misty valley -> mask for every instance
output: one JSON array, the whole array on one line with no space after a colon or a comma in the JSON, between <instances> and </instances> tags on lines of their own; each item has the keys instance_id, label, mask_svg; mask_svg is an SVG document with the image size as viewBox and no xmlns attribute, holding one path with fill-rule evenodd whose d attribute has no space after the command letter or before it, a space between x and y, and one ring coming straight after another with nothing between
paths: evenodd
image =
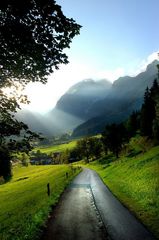
<instances>
[{"instance_id":1,"label":"misty valley","mask_svg":"<svg viewBox=\"0 0 159 240\"><path fill-rule=\"evenodd\" d=\"M159 0L143 1L100 1L23 0L1 0L0 5L0 240L159 240L159 57L158 48L159 36L157 30Z\"/></svg>"},{"instance_id":2,"label":"misty valley","mask_svg":"<svg viewBox=\"0 0 159 240\"><path fill-rule=\"evenodd\" d=\"M54 109L46 114L35 113L30 111L23 110L18 113L18 118L28 124L32 130L42 133L47 136L57 135L61 135L65 133L68 133L74 137L97 134L103 130L106 124L113 123L119 123L127 119L130 114L134 111L140 110L141 106L142 106L144 94L146 87L151 87L153 82L157 75L157 70L156 66L158 63L156 59L155 61L148 65L146 71L142 72L134 77L125 76L118 79L112 84L106 79L95 81L91 79L84 80L74 85L59 99Z\"/></svg>"}]
</instances>

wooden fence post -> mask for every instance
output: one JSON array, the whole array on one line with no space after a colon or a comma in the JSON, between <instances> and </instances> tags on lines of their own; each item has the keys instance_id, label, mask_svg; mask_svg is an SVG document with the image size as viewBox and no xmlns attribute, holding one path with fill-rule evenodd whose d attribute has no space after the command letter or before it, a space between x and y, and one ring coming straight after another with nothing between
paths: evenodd
<instances>
[{"instance_id":1,"label":"wooden fence post","mask_svg":"<svg viewBox=\"0 0 159 240\"><path fill-rule=\"evenodd\" d=\"M47 193L49 197L50 195L50 183L48 183L47 186Z\"/></svg>"}]
</instances>

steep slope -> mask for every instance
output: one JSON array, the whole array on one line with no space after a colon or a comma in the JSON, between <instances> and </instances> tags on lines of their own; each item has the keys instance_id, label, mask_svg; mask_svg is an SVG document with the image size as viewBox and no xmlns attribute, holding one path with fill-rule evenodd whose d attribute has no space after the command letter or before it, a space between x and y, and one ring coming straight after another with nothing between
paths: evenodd
<instances>
[{"instance_id":1,"label":"steep slope","mask_svg":"<svg viewBox=\"0 0 159 240\"><path fill-rule=\"evenodd\" d=\"M145 90L147 86L150 87L157 76L157 70L156 66L159 61L155 61L147 66L147 70L134 77L130 77L128 76L120 78L114 82L110 90L108 95L103 99L93 104L89 110L89 111L97 114L95 116L84 123L80 125L75 129L73 133L73 137L87 135L95 134L101 132L106 124L114 122L118 123L126 119L130 115L133 110L139 110L141 107Z\"/></svg>"},{"instance_id":2,"label":"steep slope","mask_svg":"<svg viewBox=\"0 0 159 240\"><path fill-rule=\"evenodd\" d=\"M88 116L89 109L92 105L94 103L105 97L111 87L111 83L106 80L95 81L91 79L87 79L78 83L73 86L61 97L57 103L56 107L50 112L44 115L34 112L26 110L19 111L17 114L17 118L22 121L26 123L30 128L33 131L39 132L43 134L48 136L62 134L62 133L71 131L80 124L92 117L92 111Z\"/></svg>"},{"instance_id":3,"label":"steep slope","mask_svg":"<svg viewBox=\"0 0 159 240\"><path fill-rule=\"evenodd\" d=\"M105 98L109 91L112 85L111 83L106 80L95 81L91 79L87 79L87 80L82 81L74 85L61 97L57 103L55 108L49 113L49 116L55 129L60 129L61 132L66 132L71 131L80 124L87 120L96 114L90 111L89 110L94 103L100 100Z\"/></svg>"},{"instance_id":4,"label":"steep slope","mask_svg":"<svg viewBox=\"0 0 159 240\"><path fill-rule=\"evenodd\" d=\"M52 120L48 114L43 115L39 113L30 111L25 109L18 111L17 115L16 113L16 118L21 121L22 121L27 124L30 129L31 130L40 133L44 135L49 136L55 135L61 133L61 130L57 128L57 127L52 121Z\"/></svg>"},{"instance_id":5,"label":"steep slope","mask_svg":"<svg viewBox=\"0 0 159 240\"><path fill-rule=\"evenodd\" d=\"M46 135L55 135L74 130L73 135L74 137L78 136L95 134L101 132L107 123L116 122L121 122L129 116L133 110L137 110L141 108L144 92L147 86L151 86L153 81L157 76L157 70L156 65L159 61L155 61L147 66L147 70L134 77L126 76L118 79L112 84L106 80L95 81L91 79L84 80L72 86L59 100L55 108L46 115L40 115L40 114L28 111L23 111L18 114L18 118L27 123L32 130L40 132Z\"/></svg>"},{"instance_id":6,"label":"steep slope","mask_svg":"<svg viewBox=\"0 0 159 240\"><path fill-rule=\"evenodd\" d=\"M112 85L111 83L105 80L95 81L91 79L87 79L76 84L69 89L59 100L56 105L55 109L62 111L76 117L78 117L85 120L90 118L91 117L95 115L89 110L93 104L105 98L109 91Z\"/></svg>"},{"instance_id":7,"label":"steep slope","mask_svg":"<svg viewBox=\"0 0 159 240\"><path fill-rule=\"evenodd\" d=\"M157 239L159 239L159 230L158 226L159 220L159 195L157 189L158 189L159 175L159 146L150 149L144 153L133 156L128 155L126 156L121 155L118 161L113 162L112 155L106 157L99 161L96 161L89 164L88 167L96 170L104 182L114 194L126 207L130 210L156 235ZM135 149L135 145L136 145L138 149L142 148L140 143L139 145L140 140L136 138L137 139L132 139L130 145L132 150L137 153Z\"/></svg>"}]
</instances>

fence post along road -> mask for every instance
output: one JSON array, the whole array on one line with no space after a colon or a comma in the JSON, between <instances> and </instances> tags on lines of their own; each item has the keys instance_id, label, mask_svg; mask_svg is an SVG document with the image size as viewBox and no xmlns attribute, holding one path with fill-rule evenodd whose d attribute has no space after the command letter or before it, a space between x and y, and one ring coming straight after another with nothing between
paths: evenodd
<instances>
[{"instance_id":1,"label":"fence post along road","mask_svg":"<svg viewBox=\"0 0 159 240\"><path fill-rule=\"evenodd\" d=\"M66 190L62 196L56 208L55 208L41 239L42 240L89 240L155 240L154 236L122 205L104 184L96 172L92 170L85 168L74 180Z\"/></svg>"}]
</instances>

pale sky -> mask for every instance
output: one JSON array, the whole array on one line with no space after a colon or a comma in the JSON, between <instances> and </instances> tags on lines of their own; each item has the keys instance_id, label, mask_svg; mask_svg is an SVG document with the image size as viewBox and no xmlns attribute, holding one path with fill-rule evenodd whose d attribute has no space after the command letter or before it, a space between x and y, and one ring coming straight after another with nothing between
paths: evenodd
<instances>
[{"instance_id":1,"label":"pale sky","mask_svg":"<svg viewBox=\"0 0 159 240\"><path fill-rule=\"evenodd\" d=\"M158 29L159 23L159 18L158 14L159 4L159 0L84 0L76 1L74 0L58 0L57 3L62 6L62 10L66 16L74 18L82 27L80 35L74 38L70 47L66 52L69 58L70 63L67 65L61 66L60 69L50 76L46 85L38 84L34 83L27 87L26 91L31 101L27 108L34 111L45 113L54 107L58 99L73 85L79 81L89 78L95 79L96 80L105 78L112 82L121 76L128 75L134 75L144 70L145 66L157 58L157 53L159 50L159 33Z\"/></svg>"}]
</instances>

